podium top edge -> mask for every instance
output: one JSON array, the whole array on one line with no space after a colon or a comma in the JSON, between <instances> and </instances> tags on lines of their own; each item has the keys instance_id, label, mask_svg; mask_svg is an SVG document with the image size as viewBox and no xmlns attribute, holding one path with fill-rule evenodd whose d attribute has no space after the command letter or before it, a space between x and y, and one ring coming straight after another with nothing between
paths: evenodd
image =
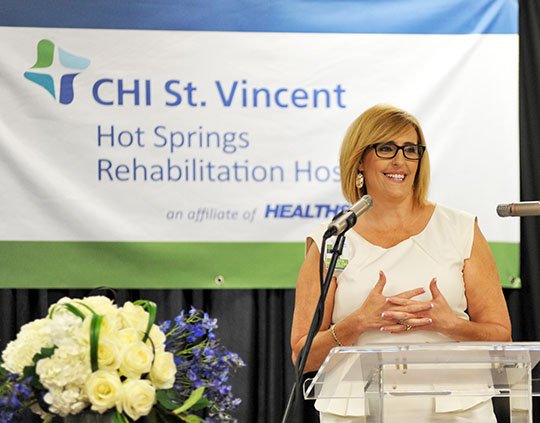
<instances>
[{"instance_id":1,"label":"podium top edge","mask_svg":"<svg viewBox=\"0 0 540 423\"><path fill-rule=\"evenodd\" d=\"M452 351L466 350L489 351L540 351L540 342L459 342L437 343L429 343L405 343L401 344L391 343L380 343L368 344L360 346L348 346L336 347L331 350L331 353L374 353L395 352L418 351L439 351L443 350Z\"/></svg>"}]
</instances>

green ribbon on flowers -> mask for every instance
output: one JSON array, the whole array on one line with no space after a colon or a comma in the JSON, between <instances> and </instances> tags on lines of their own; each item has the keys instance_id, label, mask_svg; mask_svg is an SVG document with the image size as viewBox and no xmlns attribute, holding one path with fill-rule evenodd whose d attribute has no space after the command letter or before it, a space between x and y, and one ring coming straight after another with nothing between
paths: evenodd
<instances>
[{"instance_id":1,"label":"green ribbon on flowers","mask_svg":"<svg viewBox=\"0 0 540 423\"><path fill-rule=\"evenodd\" d=\"M157 306L154 302L146 300L138 300L133 303L136 305L140 305L148 312L149 316L148 322L145 333L143 338L143 342L146 342L148 340L150 331L155 321L157 312Z\"/></svg>"},{"instance_id":2,"label":"green ribbon on flowers","mask_svg":"<svg viewBox=\"0 0 540 423\"><path fill-rule=\"evenodd\" d=\"M71 303L66 303L62 304L56 304L51 311L47 317L52 318L57 309L60 307L66 308L70 312L83 320L84 320L85 316L85 314L78 308L73 304ZM84 303L80 301L76 301L76 303L88 309L94 316L96 313L91 307Z\"/></svg>"},{"instance_id":3,"label":"green ribbon on flowers","mask_svg":"<svg viewBox=\"0 0 540 423\"><path fill-rule=\"evenodd\" d=\"M86 308L87 309L94 315L97 313L89 306L81 301L77 301L77 304L79 304Z\"/></svg>"},{"instance_id":4,"label":"green ribbon on flowers","mask_svg":"<svg viewBox=\"0 0 540 423\"><path fill-rule=\"evenodd\" d=\"M102 323L103 319L102 315L93 314L90 326L90 352L91 366L92 372L98 371L98 356L99 336Z\"/></svg>"},{"instance_id":5,"label":"green ribbon on flowers","mask_svg":"<svg viewBox=\"0 0 540 423\"><path fill-rule=\"evenodd\" d=\"M65 304L60 304L55 306L50 312L48 317L51 318L53 317L54 313L57 309L59 307L63 307L65 308L73 314L78 317L84 320L85 316L84 313L71 303L63 303Z\"/></svg>"},{"instance_id":6,"label":"green ribbon on flowers","mask_svg":"<svg viewBox=\"0 0 540 423\"><path fill-rule=\"evenodd\" d=\"M77 303L89 310L92 314L92 318L90 326L90 356L92 373L98 369L98 356L99 336L101 327L103 320L103 316L96 314L94 310L89 306L82 302L78 301ZM48 317L52 318L58 307L64 307L73 314L84 320L86 316L81 310L71 303L65 303L53 307Z\"/></svg>"}]
</instances>

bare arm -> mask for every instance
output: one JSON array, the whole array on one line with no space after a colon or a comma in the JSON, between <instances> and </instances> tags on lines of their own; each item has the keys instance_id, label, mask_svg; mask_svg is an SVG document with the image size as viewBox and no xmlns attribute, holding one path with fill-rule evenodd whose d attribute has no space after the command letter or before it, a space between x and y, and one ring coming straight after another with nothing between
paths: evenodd
<instances>
[{"instance_id":1,"label":"bare arm","mask_svg":"<svg viewBox=\"0 0 540 423\"><path fill-rule=\"evenodd\" d=\"M305 343L306 339L320 294L319 271L319 252L315 244L311 241L303 264L300 270L297 282L294 314L293 318L291 338L292 355L293 363L296 363L297 357ZM333 278L326 298L325 305L324 315L319 333L316 336L312 344L305 370L307 372L318 369L331 349L337 345L329 330L333 308L336 285L335 277Z\"/></svg>"},{"instance_id":2,"label":"bare arm","mask_svg":"<svg viewBox=\"0 0 540 423\"><path fill-rule=\"evenodd\" d=\"M476 222L471 257L465 261L463 272L468 309L471 320L465 320L456 316L438 288L436 279L431 280L430 289L433 297L431 301L433 307L428 313L418 313L414 318L402 317L403 313L392 311L388 314L394 318L405 318L407 323L416 326L417 316L432 319L432 324L412 329L437 331L457 341L511 341L511 324L494 259L488 244ZM414 301L398 298L392 298L388 301L395 306L392 310L399 310L399 306L407 305Z\"/></svg>"},{"instance_id":3,"label":"bare arm","mask_svg":"<svg viewBox=\"0 0 540 423\"><path fill-rule=\"evenodd\" d=\"M448 336L456 340L501 341L511 341L511 324L505 299L503 295L498 272L493 255L485 238L475 222L475 233L471 257L465 262L464 271L465 290L468 306L468 312L471 318L470 322L460 319L444 329Z\"/></svg>"}]
</instances>

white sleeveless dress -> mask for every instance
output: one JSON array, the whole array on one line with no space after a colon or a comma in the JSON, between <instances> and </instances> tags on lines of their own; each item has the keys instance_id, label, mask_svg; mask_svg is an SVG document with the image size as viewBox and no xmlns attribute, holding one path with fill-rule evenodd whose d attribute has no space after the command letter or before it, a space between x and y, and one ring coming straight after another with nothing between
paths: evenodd
<instances>
[{"instance_id":1,"label":"white sleeveless dress","mask_svg":"<svg viewBox=\"0 0 540 423\"><path fill-rule=\"evenodd\" d=\"M349 261L344 270L336 273L337 283L332 321L338 322L354 312L364 301L378 279L379 271L384 271L387 281L383 294L388 297L414 288L425 287L426 293L414 298L427 301L431 299L429 283L436 276L438 287L457 316L468 321L463 275L464 260L470 257L474 235L475 216L440 205L436 205L430 220L422 232L405 240L390 248L384 248L371 244L352 229L346 235L346 245L342 257ZM385 403L385 422L401 422L405 421L424 422L496 422L490 400L474 398L390 398ZM317 400L315 407L320 411L321 422L329 423L365 422L363 406L352 400ZM355 345L383 343L453 342L449 338L439 333L428 331L418 331L399 335L376 330L366 332L359 337ZM321 225L315 232L309 235L317 245L320 252L322 236L327 225Z\"/></svg>"}]
</instances>

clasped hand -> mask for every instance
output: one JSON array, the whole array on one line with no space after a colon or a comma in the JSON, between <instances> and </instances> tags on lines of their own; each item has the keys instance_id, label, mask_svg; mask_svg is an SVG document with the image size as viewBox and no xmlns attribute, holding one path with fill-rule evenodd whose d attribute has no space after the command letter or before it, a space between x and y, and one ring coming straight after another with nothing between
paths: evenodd
<instances>
[{"instance_id":1,"label":"clasped hand","mask_svg":"<svg viewBox=\"0 0 540 423\"><path fill-rule=\"evenodd\" d=\"M432 279L429 286L432 296L431 301L420 301L413 298L426 292L424 288L416 288L391 297L384 297L383 290L387 280L385 274L381 271L379 275L379 279L358 311L358 317L363 320L364 327L394 333L403 333L421 330L444 332L447 326L457 317L452 311L446 300L438 288L436 278Z\"/></svg>"}]
</instances>

